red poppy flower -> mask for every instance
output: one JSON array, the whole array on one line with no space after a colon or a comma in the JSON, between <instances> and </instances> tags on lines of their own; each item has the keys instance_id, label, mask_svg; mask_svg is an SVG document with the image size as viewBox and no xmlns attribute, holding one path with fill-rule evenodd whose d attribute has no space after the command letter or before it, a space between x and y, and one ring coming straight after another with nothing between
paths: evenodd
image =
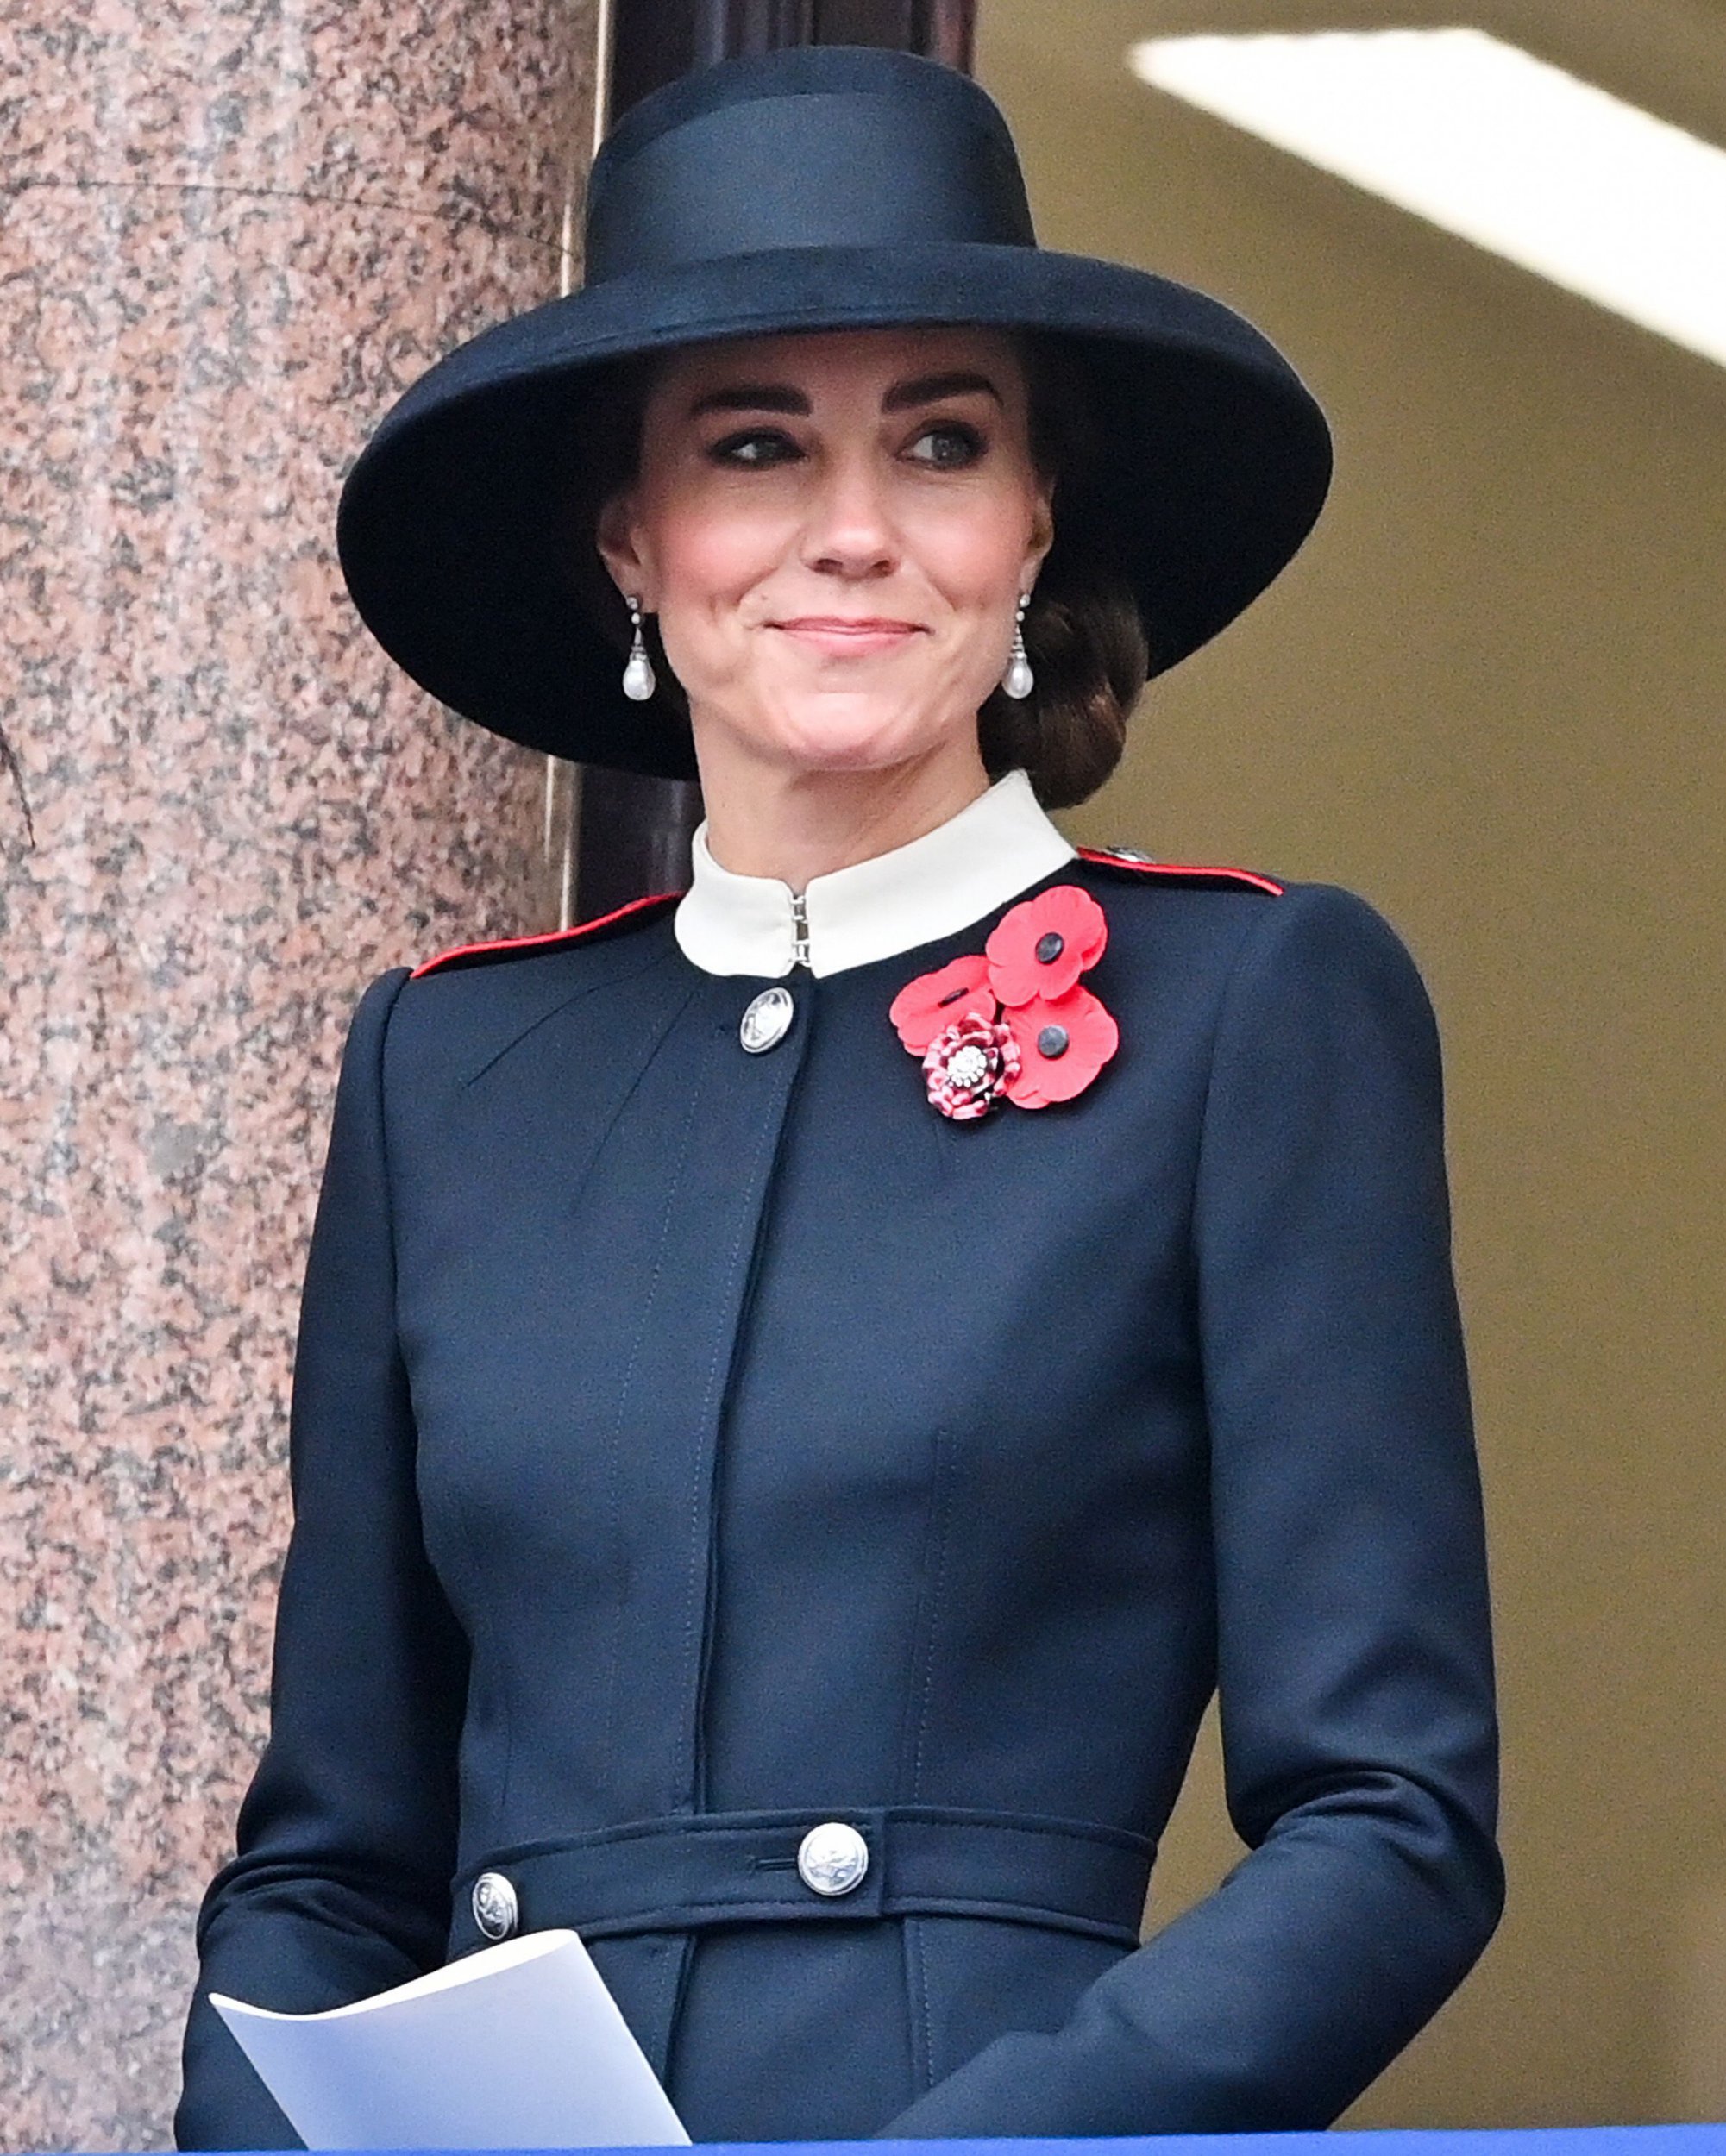
<instances>
[{"instance_id":1,"label":"red poppy flower","mask_svg":"<svg viewBox=\"0 0 1726 2156\"><path fill-rule=\"evenodd\" d=\"M1052 1000L1068 993L1102 954L1108 937L1107 919L1099 904L1079 886L1065 885L1053 887L1013 908L996 926L985 944L989 977L999 1001L1012 1008L1036 999Z\"/></svg>"},{"instance_id":2,"label":"red poppy flower","mask_svg":"<svg viewBox=\"0 0 1726 2156\"><path fill-rule=\"evenodd\" d=\"M1034 1109L1069 1100L1088 1087L1119 1047L1119 1031L1115 1020L1097 998L1081 986L1056 999L1034 998L1007 1011L1005 1018L1019 1049L1019 1071L1003 1083L1007 1097L1021 1108Z\"/></svg>"},{"instance_id":3,"label":"red poppy flower","mask_svg":"<svg viewBox=\"0 0 1726 2156\"><path fill-rule=\"evenodd\" d=\"M1008 1088L1020 1069L1020 1050L1007 1026L972 1012L945 1028L929 1045L922 1059L929 1100L942 1113L955 1120L976 1119L986 1115Z\"/></svg>"},{"instance_id":4,"label":"red poppy flower","mask_svg":"<svg viewBox=\"0 0 1726 2156\"><path fill-rule=\"evenodd\" d=\"M995 1015L995 996L989 983L989 966L982 955L969 955L909 982L891 1004L888 1014L906 1050L920 1056L936 1037L962 1018L976 1014L992 1021Z\"/></svg>"}]
</instances>

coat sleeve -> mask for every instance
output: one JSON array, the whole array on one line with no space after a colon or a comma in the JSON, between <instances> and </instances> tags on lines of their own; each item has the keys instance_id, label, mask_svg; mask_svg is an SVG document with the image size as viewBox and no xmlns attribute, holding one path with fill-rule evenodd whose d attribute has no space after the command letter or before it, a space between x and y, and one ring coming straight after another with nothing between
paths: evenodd
<instances>
[{"instance_id":1,"label":"coat sleeve","mask_svg":"<svg viewBox=\"0 0 1726 2156\"><path fill-rule=\"evenodd\" d=\"M1194 1258L1211 1449L1219 1681L1229 1814L1249 1852L1214 1892L1092 1984L1060 2029L998 2038L882 2130L888 2137L1133 2134L1320 2128L1330 2122L1422 2027L1466 1974L1492 1933L1503 1883L1495 1843L1496 1734L1482 1525L1460 1333L1451 1272L1437 1038L1427 996L1403 946L1371 909L1342 892L1308 886L1271 905L1236 965L1219 1018L1195 1195Z\"/></svg>"},{"instance_id":2,"label":"coat sleeve","mask_svg":"<svg viewBox=\"0 0 1726 2156\"><path fill-rule=\"evenodd\" d=\"M198 1923L201 1974L185 2038L184 2094L174 2124L182 2149L297 2147L297 2139L207 2001L211 1989L283 2011L319 2010L392 1986L443 1959L455 1822L455 1750L466 1688L466 1648L423 1551L415 1483L415 1434L395 1326L392 1243L380 1099L385 1030L405 972L378 981L358 1007L345 1053L301 1308L290 1430L294 1524L278 1602L270 1741L240 1815L236 1857L212 1883Z\"/></svg>"}]
</instances>

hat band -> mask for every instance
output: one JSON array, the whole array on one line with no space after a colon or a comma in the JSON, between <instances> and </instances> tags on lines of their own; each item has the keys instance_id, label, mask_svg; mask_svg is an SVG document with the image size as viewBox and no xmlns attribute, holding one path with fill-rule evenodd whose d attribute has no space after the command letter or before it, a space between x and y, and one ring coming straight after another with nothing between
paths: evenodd
<instances>
[{"instance_id":1,"label":"hat band","mask_svg":"<svg viewBox=\"0 0 1726 2156\"><path fill-rule=\"evenodd\" d=\"M598 168L588 205L585 278L589 286L624 275L776 249L951 242L1035 246L1035 237L1023 184L1008 141L932 99L899 100L868 93L810 93L742 101L685 122L646 142L614 171Z\"/></svg>"}]
</instances>

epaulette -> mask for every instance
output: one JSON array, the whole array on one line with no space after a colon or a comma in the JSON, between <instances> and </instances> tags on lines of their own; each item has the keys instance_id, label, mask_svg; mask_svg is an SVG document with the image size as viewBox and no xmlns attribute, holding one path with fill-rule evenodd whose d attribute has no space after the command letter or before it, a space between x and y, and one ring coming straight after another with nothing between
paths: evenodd
<instances>
[{"instance_id":1,"label":"epaulette","mask_svg":"<svg viewBox=\"0 0 1726 2156\"><path fill-rule=\"evenodd\" d=\"M410 978L417 981L436 972L464 969L582 943L601 941L631 926L643 925L683 895L676 892L647 896L630 902L607 914L563 930L531 936L455 947L423 962L414 969Z\"/></svg>"},{"instance_id":2,"label":"epaulette","mask_svg":"<svg viewBox=\"0 0 1726 2156\"><path fill-rule=\"evenodd\" d=\"M1081 847L1077 850L1083 860L1102 868L1119 869L1136 877L1154 878L1179 887L1208 888L1221 884L1278 897L1284 895L1284 885L1253 871L1233 867L1159 862L1128 848L1095 849Z\"/></svg>"}]
</instances>

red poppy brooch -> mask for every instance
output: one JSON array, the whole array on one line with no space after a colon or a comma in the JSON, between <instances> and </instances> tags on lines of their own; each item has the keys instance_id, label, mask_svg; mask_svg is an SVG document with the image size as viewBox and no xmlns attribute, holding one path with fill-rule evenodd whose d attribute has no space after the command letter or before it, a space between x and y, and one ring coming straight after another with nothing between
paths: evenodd
<instances>
[{"instance_id":1,"label":"red poppy brooch","mask_svg":"<svg viewBox=\"0 0 1726 2156\"><path fill-rule=\"evenodd\" d=\"M1032 1110L1072 1099L1088 1087L1119 1046L1118 1025L1103 1005L1079 981L1104 952L1108 932L1106 917L1098 903L1079 887L1062 884L1009 910L989 936L982 955L962 957L906 985L890 1006L890 1018L905 1048L921 1060L930 1102L955 1121L979 1119L1002 1100Z\"/></svg>"}]
</instances>

